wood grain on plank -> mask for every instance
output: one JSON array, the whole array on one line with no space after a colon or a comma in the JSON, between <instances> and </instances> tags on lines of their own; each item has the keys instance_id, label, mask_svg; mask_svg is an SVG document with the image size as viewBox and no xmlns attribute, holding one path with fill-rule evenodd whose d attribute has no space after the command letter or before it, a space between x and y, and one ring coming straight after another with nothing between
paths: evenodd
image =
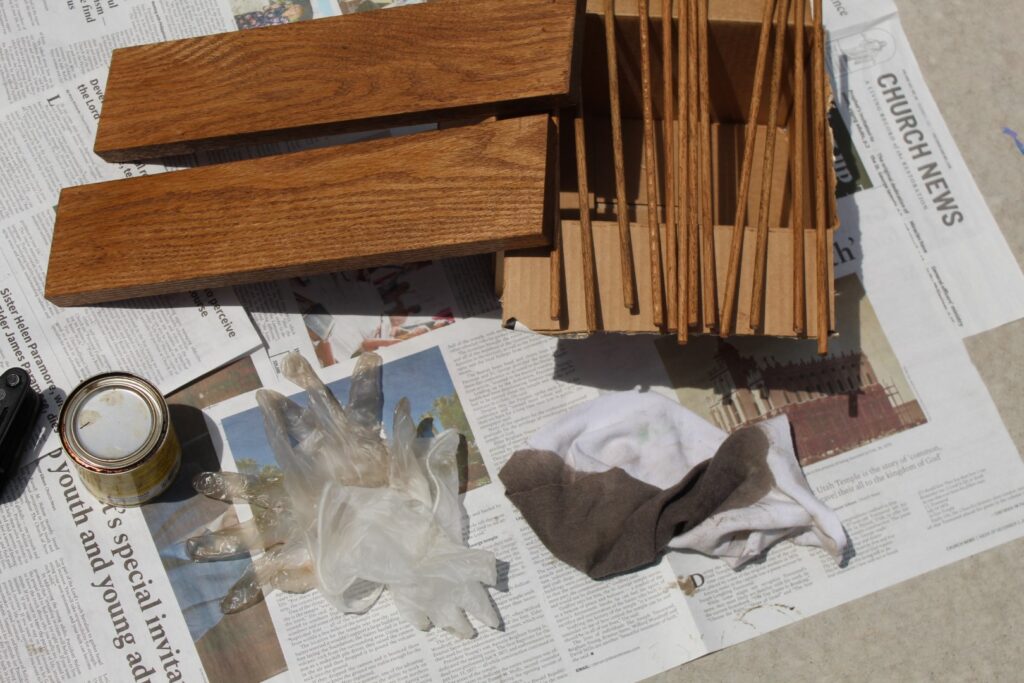
<instances>
[{"instance_id":1,"label":"wood grain on plank","mask_svg":"<svg viewBox=\"0 0 1024 683\"><path fill-rule=\"evenodd\" d=\"M577 169L577 182L580 212L580 223L582 232L581 243L581 253L583 268L583 285L585 301L585 317L588 331L598 331L594 254L593 237L591 226L589 193L587 177L585 118L581 99L574 120L574 144Z\"/></svg>"},{"instance_id":2,"label":"wood grain on plank","mask_svg":"<svg viewBox=\"0 0 1024 683\"><path fill-rule=\"evenodd\" d=\"M51 250L45 295L59 305L79 305L208 287L547 244L545 200L550 134L548 116L541 115L243 161L137 178L66 188L61 194Z\"/></svg>"},{"instance_id":3,"label":"wood grain on plank","mask_svg":"<svg viewBox=\"0 0 1024 683\"><path fill-rule=\"evenodd\" d=\"M114 50L95 145L96 154L111 162L158 157L235 144L388 127L401 124L480 115L547 111L570 104L576 4L575 0L449 0L285 25Z\"/></svg>"},{"instance_id":4,"label":"wood grain on plank","mask_svg":"<svg viewBox=\"0 0 1024 683\"><path fill-rule=\"evenodd\" d=\"M562 236L560 196L560 155L561 113L556 110L551 117L552 151L551 157L553 166L549 174L548 188L551 205L552 246L550 254L550 277L551 281L550 294L550 316L553 320L561 317L561 306L563 285L562 274L562 255L561 250Z\"/></svg>"},{"instance_id":5,"label":"wood grain on plank","mask_svg":"<svg viewBox=\"0 0 1024 683\"><path fill-rule=\"evenodd\" d=\"M700 207L699 192L700 154L701 150L698 105L700 94L697 62L698 40L697 23L698 19L697 0L686 0L689 7L688 38L688 144L689 148L688 163L689 183L688 187L689 201L688 293L688 325L697 325L699 318L699 239Z\"/></svg>"}]
</instances>

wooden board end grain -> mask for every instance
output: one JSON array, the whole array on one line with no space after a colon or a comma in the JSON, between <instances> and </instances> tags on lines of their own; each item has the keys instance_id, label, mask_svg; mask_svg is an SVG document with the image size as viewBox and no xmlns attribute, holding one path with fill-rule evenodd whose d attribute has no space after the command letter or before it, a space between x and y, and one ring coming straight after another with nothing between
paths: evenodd
<instances>
[{"instance_id":1,"label":"wooden board end grain","mask_svg":"<svg viewBox=\"0 0 1024 683\"><path fill-rule=\"evenodd\" d=\"M59 305L82 305L171 292L332 271L545 245L549 242L550 222L545 220L545 190L550 159L550 128L547 114L243 161L137 178L67 188L61 193L45 288L46 298Z\"/></svg>"},{"instance_id":2,"label":"wooden board end grain","mask_svg":"<svg viewBox=\"0 0 1024 683\"><path fill-rule=\"evenodd\" d=\"M538 113L573 104L574 38L577 21L577 0L447 0L278 26L118 49L114 50L94 150L105 161L125 161L173 155L233 145L341 132L381 129L398 125L500 114Z\"/></svg>"}]
</instances>

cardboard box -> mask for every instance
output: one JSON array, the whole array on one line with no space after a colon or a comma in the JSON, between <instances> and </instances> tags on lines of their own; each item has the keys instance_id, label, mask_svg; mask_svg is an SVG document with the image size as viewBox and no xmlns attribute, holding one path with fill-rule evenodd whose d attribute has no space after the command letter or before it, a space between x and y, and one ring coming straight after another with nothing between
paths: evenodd
<instances>
[{"instance_id":1,"label":"cardboard box","mask_svg":"<svg viewBox=\"0 0 1024 683\"><path fill-rule=\"evenodd\" d=\"M582 86L586 116L589 207L594 238L598 330L633 333L671 331L653 324L647 218L650 200L645 189L640 86L639 22L635 0L618 0L615 5L627 196L638 304L635 310L627 309L623 300L609 109L608 82L602 0L588 4L584 34ZM766 75L756 137L734 328L737 334L794 337L792 205L789 164L792 155L794 27L791 10L786 43L773 168L767 174L762 163L767 127L769 71ZM741 159L750 105L763 8L762 0L710 0L708 58L711 128L712 204L719 315L723 304L729 247L734 229ZM507 325L516 320L536 333L578 335L592 332L585 323L577 180L571 126L562 125L560 155L563 287L560 318L550 318L551 280L548 248L505 253L502 266L503 317ZM813 337L817 328L815 277L816 233L814 224L811 105L813 34L809 11L805 22L806 130L805 190L802 211L804 217L806 330ZM749 319L760 186L766 174L771 182L767 268L762 329L752 330ZM659 189L664 180L663 121L660 2L650 4L652 94L658 143ZM826 174L826 219L829 253L838 221L835 206L835 175L829 162ZM829 308L834 311L834 274L828 258ZM826 123L826 160L833 159L831 133ZM693 332L714 332L714 328L702 321ZM662 220L663 272L667 274ZM677 23L673 20L674 45L678 46ZM663 216L663 202L654 204ZM822 101L831 103L828 91Z\"/></svg>"}]
</instances>

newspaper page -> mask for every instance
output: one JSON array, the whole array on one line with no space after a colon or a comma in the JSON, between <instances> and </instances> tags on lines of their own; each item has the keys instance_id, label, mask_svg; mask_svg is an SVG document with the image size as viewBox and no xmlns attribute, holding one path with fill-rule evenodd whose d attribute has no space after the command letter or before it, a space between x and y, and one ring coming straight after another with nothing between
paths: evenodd
<instances>
[{"instance_id":1,"label":"newspaper page","mask_svg":"<svg viewBox=\"0 0 1024 683\"><path fill-rule=\"evenodd\" d=\"M829 117L835 140L835 157L841 226L833 247L837 276L853 271L859 259L896 261L892 268L915 269L925 274L932 288L922 303L938 307L957 334L965 338L1024 316L1024 277L959 151L926 84L891 0L850 1L835 0L825 3L824 17L828 33L827 60L836 106ZM907 248L885 251L870 247L873 235L896 229Z\"/></svg>"},{"instance_id":2,"label":"newspaper page","mask_svg":"<svg viewBox=\"0 0 1024 683\"><path fill-rule=\"evenodd\" d=\"M199 471L221 468L273 475L276 464L268 448L252 393L207 408L212 436L185 436L185 469L170 494L140 510L106 512L87 497L56 453L38 465L60 488L32 518L53 524L69 559L58 579L43 561L26 588L58 581L61 593L52 599L62 634L77 637L75 659L32 658L50 631L26 633L13 654L16 661L80 672L86 661L115 678L152 670L171 680L204 677L208 680L364 680L370 677L446 680L515 679L636 680L1021 535L1024 474L1016 452L961 344L937 310L907 304L928 290L923 278L872 270L840 280L843 328L829 357L818 359L813 346L780 341L774 347L704 338L685 348L653 337L610 336L572 341L517 334L486 318L464 320L380 351L385 359L385 415L402 395L409 396L415 416L433 416L437 428L456 427L471 444L462 474L472 545L492 550L499 561L499 586L492 593L504 626L467 642L433 631L423 634L400 620L386 596L366 615L341 615L316 594L270 594L266 601L239 614L222 614L218 603L251 560L191 563L183 553L186 539L248 517L249 510L192 494L189 481ZM820 550L778 544L762 560L736 572L721 562L693 554L672 553L658 566L598 583L553 559L504 498L496 472L541 424L599 393L639 387L663 393L725 429L786 412L793 425L802 463L815 491L837 509L852 538L852 550L840 566ZM260 386L252 365L220 386L197 388L212 401ZM324 369L321 374L343 401L352 359ZM198 421L203 400L179 408L176 425ZM908 298L892 299L893 286L910 291ZM146 592L136 597L131 586L142 578ZM47 536L25 533L34 548Z\"/></svg>"},{"instance_id":3,"label":"newspaper page","mask_svg":"<svg viewBox=\"0 0 1024 683\"><path fill-rule=\"evenodd\" d=\"M771 550L764 561L734 572L723 564L694 555L672 554L668 560L692 593L688 601L710 648L717 650L1024 535L1024 465L961 341L952 333L942 312L916 304L929 295L930 282L921 277L908 277L908 269L885 272L866 261L863 281L855 274L837 280L838 337L830 341L830 354L821 359L810 346L782 342L697 340L684 349L658 344L681 403L727 430L784 412L792 423L799 459L815 493L839 512L852 544L840 567L824 554L783 544Z\"/></svg>"},{"instance_id":4,"label":"newspaper page","mask_svg":"<svg viewBox=\"0 0 1024 683\"><path fill-rule=\"evenodd\" d=\"M164 568L145 518L161 511L160 503L128 509L101 504L84 489L70 460L51 438L41 456L25 463L8 484L0 503L0 611L5 615L5 637L0 640L0 661L6 681L197 681L205 679L167 577L174 574L174 562ZM180 476L159 501L172 501L187 489L197 469L209 469L217 463L198 408L259 386L254 367L244 360L194 383L169 399L171 418L185 454Z\"/></svg>"}]
</instances>

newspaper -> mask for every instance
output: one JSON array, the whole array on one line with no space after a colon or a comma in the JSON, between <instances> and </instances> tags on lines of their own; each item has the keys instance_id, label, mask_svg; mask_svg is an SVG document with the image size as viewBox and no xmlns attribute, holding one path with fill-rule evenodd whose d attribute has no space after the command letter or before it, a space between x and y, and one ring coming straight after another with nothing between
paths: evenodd
<instances>
[{"instance_id":1,"label":"newspaper","mask_svg":"<svg viewBox=\"0 0 1024 683\"><path fill-rule=\"evenodd\" d=\"M446 681L493 679L532 680L570 676L579 680L636 680L1020 536L1024 535L1024 466L961 342L937 310L894 303L886 293L895 285L915 296L927 293L928 281L905 270L871 273L877 288L868 292L856 274L838 281L841 332L828 358L819 358L813 342L696 339L682 349L671 339L617 336L571 341L507 332L486 319L468 319L379 352L384 356L385 416L403 394L409 397L414 415L432 415L441 427L459 425L473 445L464 476L471 545L495 552L504 577L492 595L502 616L503 631L481 630L475 641L456 641L443 633L421 633L402 622L386 597L364 616L339 614L319 594L270 594L262 632L282 653L267 669L247 669L246 676L264 679L285 670L296 680L428 679ZM657 566L597 583L552 558L505 497L496 472L542 423L603 391L639 387L662 393L726 430L785 413L792 424L802 464L814 490L838 511L853 543L841 566L822 550L779 544L762 561L735 571L721 561L691 553L671 553ZM224 468L253 473L277 472L253 394L246 394L206 410ZM211 610L188 621L192 633L221 642L246 642L236 620ZM322 371L329 386L344 402L353 361L342 361ZM245 568L247 559L225 568L212 595L222 596ZM227 504L194 525L216 529ZM181 575L174 592L184 594L196 581ZM175 515L185 514L193 503L184 499Z\"/></svg>"},{"instance_id":2,"label":"newspaper","mask_svg":"<svg viewBox=\"0 0 1024 683\"><path fill-rule=\"evenodd\" d=\"M831 65L841 122L853 134L837 138L841 179L843 228L835 245L839 333L827 358L816 357L812 342L697 339L685 348L651 337L607 336L573 342L510 332L459 296L473 286L459 280L457 260L420 268L429 280L417 288L433 307L450 293L454 320L382 347L389 402L408 394L416 412L463 431L474 446L463 476L472 545L490 549L499 560L499 587L491 592L504 624L465 643L435 631L421 633L399 620L386 595L366 616L340 615L317 594L278 594L238 615L221 615L218 602L250 559L194 564L184 556L185 539L249 516L249 510L193 495L189 482L196 472L221 467L252 472L272 466L251 391L264 383L284 390L265 351L193 386L172 400L172 414L184 444L183 472L167 496L138 510L103 506L90 497L51 440L19 472L0 505L0 605L10 637L0 640L0 665L12 680L345 680L388 679L637 680L1022 535L1024 527L1024 468L962 343L962 337L1019 317L1021 276L934 106L888 0L832 1L827 8ZM638 387L664 394L727 430L784 412L793 424L801 460L815 492L837 509L852 539L852 549L840 567L821 551L781 544L740 572L700 555L672 553L656 566L598 583L552 559L505 498L496 475L503 463L541 424L599 393ZM93 166L87 130L102 92L102 70L89 72L87 56L120 29L140 38L144 18L160 26L153 39L232 28L251 11L270 22L285 3L266 2L253 10L235 2L83 0L42 10L33 0L15 0L0 7L0 50L31 36L48 67L0 112L0 168L5 179L0 225L24 250L0 278L22 300L41 287L42 270L21 263L39 263L60 185L163 170L159 167ZM386 338L364 334L370 321L395 325L380 286L364 308L334 291L302 308L308 280L238 291L275 354L295 347L317 362L325 379L344 396L351 341ZM953 196L954 208L915 152L885 141L901 115L885 102L895 73ZM200 318L193 342L229 358L253 349L251 341L229 352L210 317ZM133 351L123 367L163 337L133 329L117 349ZM876 47L877 29L890 35L885 60L854 71ZM141 307L144 314L194 316L199 304ZM168 370L160 388L170 389L208 364L196 359L190 369ZM87 4L99 23L58 29L53 17L85 16ZM97 359L96 351L77 344L49 353ZM327 276L326 281L375 282L372 272ZM41 304L34 317L54 326L65 322ZM315 17L334 12L332 6L301 1ZM117 318L82 325L122 330ZM64 76L53 71L58 55L67 55ZM337 11L361 10L368 3L350 3ZM47 328L32 339L59 339ZM6 51L0 80L9 83ZM325 338L332 354L317 353Z\"/></svg>"},{"instance_id":3,"label":"newspaper","mask_svg":"<svg viewBox=\"0 0 1024 683\"><path fill-rule=\"evenodd\" d=\"M183 553L185 539L249 516L246 510L189 493L189 480L198 470L222 467L253 473L274 471L253 395L248 392L207 409L212 437L185 437L187 473L169 495L141 509L104 511L76 487L59 452L41 460L27 492L52 534L24 532L34 546L48 542L67 551L61 571L40 560L35 571L4 571L4 581L26 588L60 579L54 619L77 648L67 659L32 655L59 637L29 619L11 660L36 675L62 665L69 680L106 673L115 680L155 670L150 680L364 680L368 678L449 680L512 679L636 680L1021 535L1024 528L1024 468L962 344L937 310L894 303L888 293L895 285L915 296L927 292L928 281L905 270L866 276L870 289L855 274L839 280L842 332L828 359L817 359L813 343L767 347L744 339L730 345L708 337L683 348L657 338L614 336L572 341L511 333L485 317L464 320L379 351L385 358L385 412L404 394L416 415L433 415L439 427L457 426L472 443L463 475L472 546L490 549L499 560L501 580L492 594L504 625L467 643L436 632L421 633L400 620L386 597L366 615L341 615L316 594L271 594L264 603L237 615L221 615L218 601L245 569L250 559L191 564ZM639 386L674 399L726 429L785 412L792 423L806 472L815 491L838 510L854 544L842 567L820 550L779 544L760 562L736 572L717 560L673 552L657 566L598 583L551 558L503 495L496 471L539 425L601 392ZM224 387L202 389L211 400L260 383L251 367ZM326 382L344 398L351 358L322 370ZM793 390L792 370L819 377L818 390ZM0 523L6 534L21 518Z\"/></svg>"},{"instance_id":4,"label":"newspaper","mask_svg":"<svg viewBox=\"0 0 1024 683\"><path fill-rule=\"evenodd\" d=\"M94 553L94 523L115 530L121 510L105 509L87 494L71 471L55 433L59 408L69 390L88 376L117 368L147 377L163 392L170 392L259 346L259 338L231 289L204 290L97 307L57 308L42 296L58 186L117 173L153 172L148 167L120 165L106 170L77 150L87 149L92 136L87 99L79 96L79 84L90 93L88 80L37 99L31 98L0 113L0 135L12 141L0 143L4 182L0 230L0 367L20 366L29 371L34 387L45 399L20 467L8 484L0 504L0 609L7 620L0 658L8 680L103 680L113 660L101 659L91 633L95 621L79 606L82 593L89 590L107 599L115 619L133 593L141 597L149 580L133 573L136 590L114 589L98 572L104 562L85 563L87 573L67 562L72 553ZM132 566L131 547L123 547L119 567ZM109 680L123 680L127 674L118 670ZM74 584L72 575L90 582Z\"/></svg>"},{"instance_id":5,"label":"newspaper","mask_svg":"<svg viewBox=\"0 0 1024 683\"><path fill-rule=\"evenodd\" d=\"M862 258L875 262L893 260L892 268L919 269L932 284L922 303L938 307L956 333L965 338L1024 316L1024 277L963 159L924 80L891 0L834 0L826 4L824 16L828 32L827 60L836 106L830 117L835 139L838 208L842 225L836 236L833 253L837 276L856 271Z\"/></svg>"}]
</instances>

